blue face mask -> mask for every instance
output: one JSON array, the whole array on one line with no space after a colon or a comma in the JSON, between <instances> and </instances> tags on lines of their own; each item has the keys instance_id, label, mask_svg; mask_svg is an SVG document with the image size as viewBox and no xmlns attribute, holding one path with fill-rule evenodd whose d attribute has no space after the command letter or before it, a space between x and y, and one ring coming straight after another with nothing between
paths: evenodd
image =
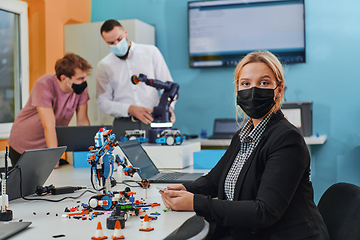
<instances>
[{"instance_id":1,"label":"blue face mask","mask_svg":"<svg viewBox=\"0 0 360 240\"><path fill-rule=\"evenodd\" d=\"M129 48L129 46L128 42L125 37L116 45L110 45L110 51L114 53L116 55L120 57L122 57L126 55Z\"/></svg>"}]
</instances>

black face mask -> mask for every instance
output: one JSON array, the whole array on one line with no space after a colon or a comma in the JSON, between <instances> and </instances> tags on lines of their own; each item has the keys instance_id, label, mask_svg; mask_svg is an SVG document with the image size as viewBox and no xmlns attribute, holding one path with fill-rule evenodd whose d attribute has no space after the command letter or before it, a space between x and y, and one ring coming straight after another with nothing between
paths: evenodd
<instances>
[{"instance_id":1,"label":"black face mask","mask_svg":"<svg viewBox=\"0 0 360 240\"><path fill-rule=\"evenodd\" d=\"M87 82L85 80L83 83L79 84L72 83L72 86L71 86L74 91L76 94L80 94L84 91L87 86Z\"/></svg>"},{"instance_id":2,"label":"black face mask","mask_svg":"<svg viewBox=\"0 0 360 240\"><path fill-rule=\"evenodd\" d=\"M248 116L255 119L259 119L265 116L272 108L275 104L274 97L274 89L267 89L261 88L254 87L245 90L241 90L237 92L237 103Z\"/></svg>"}]
</instances>

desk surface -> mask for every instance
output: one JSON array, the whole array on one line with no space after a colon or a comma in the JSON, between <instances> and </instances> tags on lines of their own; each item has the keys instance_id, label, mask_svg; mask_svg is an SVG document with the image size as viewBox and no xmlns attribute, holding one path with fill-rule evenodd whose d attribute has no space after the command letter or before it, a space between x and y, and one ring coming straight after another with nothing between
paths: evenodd
<instances>
[{"instance_id":1,"label":"desk surface","mask_svg":"<svg viewBox=\"0 0 360 240\"><path fill-rule=\"evenodd\" d=\"M201 145L201 147L226 147L230 145L231 139L192 139L188 141L200 141ZM304 139L307 145L318 145L326 143L327 135L323 135L317 136L314 135L309 137L304 137Z\"/></svg>"},{"instance_id":2,"label":"desk surface","mask_svg":"<svg viewBox=\"0 0 360 240\"><path fill-rule=\"evenodd\" d=\"M22 199L17 199L10 202L9 207L13 212L15 222L21 219L32 222L29 228L13 236L11 239L52 239L52 236L63 234L66 236L58 239L90 239L95 233L97 224L100 220L105 235L110 239L114 231L106 229L106 218L110 215L103 215L99 216L93 220L81 220L62 218L66 207L70 208L79 205L78 200L82 203L87 203L89 199L94 194L90 193L86 193L81 198L74 200L69 199L56 203L44 201L26 201ZM155 239L163 239L169 234L177 228L187 219L195 214L192 212L178 212L172 211L162 212L166 209L162 203L160 194L153 183L148 190L148 203L156 202L161 203L161 207L155 207L148 210L148 214L156 211L162 214L157 219L151 222L151 226L155 229L150 232L146 232L138 231L142 224L139 216L130 217L125 223L125 227L122 232L126 239L146 240ZM65 166L54 170L45 184L45 186L52 184L57 187L66 186L86 186L90 187L90 168L74 168L71 166ZM65 196L79 196L83 191L78 191L72 194L60 195L41 197L51 199L59 199ZM143 196L143 189L136 187L130 189L137 192L134 198L139 199ZM131 178L122 176L115 172L113 176L119 181ZM123 184L118 184L113 190L123 190L126 186ZM167 186L160 183L158 186ZM138 176L135 180L139 180Z\"/></svg>"}]
</instances>

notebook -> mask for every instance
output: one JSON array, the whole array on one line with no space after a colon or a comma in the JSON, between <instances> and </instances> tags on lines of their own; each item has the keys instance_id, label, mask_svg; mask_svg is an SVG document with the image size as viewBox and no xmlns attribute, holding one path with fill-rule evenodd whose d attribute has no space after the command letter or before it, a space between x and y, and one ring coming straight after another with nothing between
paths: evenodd
<instances>
[{"instance_id":1,"label":"notebook","mask_svg":"<svg viewBox=\"0 0 360 240\"><path fill-rule=\"evenodd\" d=\"M129 160L134 167L139 167L141 171L139 175L142 179L146 178L152 183L179 183L192 182L204 174L202 173L195 173L173 172L160 172L148 155L141 145L137 140L130 140L128 141L119 142L119 146L125 156L127 160Z\"/></svg>"},{"instance_id":2,"label":"notebook","mask_svg":"<svg viewBox=\"0 0 360 240\"><path fill-rule=\"evenodd\" d=\"M97 126L57 126L56 131L58 142L58 146L67 146L67 151L89 151L89 147L94 145L94 139L95 135L99 130L100 128L105 127L108 129L112 129L112 125L103 126L102 124Z\"/></svg>"},{"instance_id":3,"label":"notebook","mask_svg":"<svg viewBox=\"0 0 360 240\"><path fill-rule=\"evenodd\" d=\"M27 196L31 194L34 194L37 186L43 186L43 185L49 176L62 155L65 151L67 147L63 146L61 147L51 148L32 150L28 150L24 151L16 164L13 169L9 173L7 180L7 193L10 200L16 199L21 197L20 190L20 170L21 172L22 192L23 196Z\"/></svg>"},{"instance_id":4,"label":"notebook","mask_svg":"<svg viewBox=\"0 0 360 240\"><path fill-rule=\"evenodd\" d=\"M6 239L15 234L27 228L32 222L0 222L0 240Z\"/></svg>"},{"instance_id":5,"label":"notebook","mask_svg":"<svg viewBox=\"0 0 360 240\"><path fill-rule=\"evenodd\" d=\"M242 127L244 121L241 119L235 120L237 119L215 119L214 122L214 126L213 135L208 138L211 139L231 139L236 132L241 127Z\"/></svg>"}]
</instances>

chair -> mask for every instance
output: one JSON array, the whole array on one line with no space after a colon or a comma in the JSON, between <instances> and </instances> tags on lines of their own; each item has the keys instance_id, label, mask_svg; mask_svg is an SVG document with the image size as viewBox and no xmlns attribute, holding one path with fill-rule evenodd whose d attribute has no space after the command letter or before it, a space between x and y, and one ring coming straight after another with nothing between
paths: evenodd
<instances>
[{"instance_id":1,"label":"chair","mask_svg":"<svg viewBox=\"0 0 360 240\"><path fill-rule=\"evenodd\" d=\"M209 224L203 217L196 215L186 220L179 228L174 231L163 240L204 240L207 235L208 234L210 225Z\"/></svg>"},{"instance_id":2,"label":"chair","mask_svg":"<svg viewBox=\"0 0 360 240\"><path fill-rule=\"evenodd\" d=\"M349 183L336 183L328 188L322 196L318 204L318 208L327 227L329 234L331 240L356 240L360 239L360 187Z\"/></svg>"}]
</instances>

